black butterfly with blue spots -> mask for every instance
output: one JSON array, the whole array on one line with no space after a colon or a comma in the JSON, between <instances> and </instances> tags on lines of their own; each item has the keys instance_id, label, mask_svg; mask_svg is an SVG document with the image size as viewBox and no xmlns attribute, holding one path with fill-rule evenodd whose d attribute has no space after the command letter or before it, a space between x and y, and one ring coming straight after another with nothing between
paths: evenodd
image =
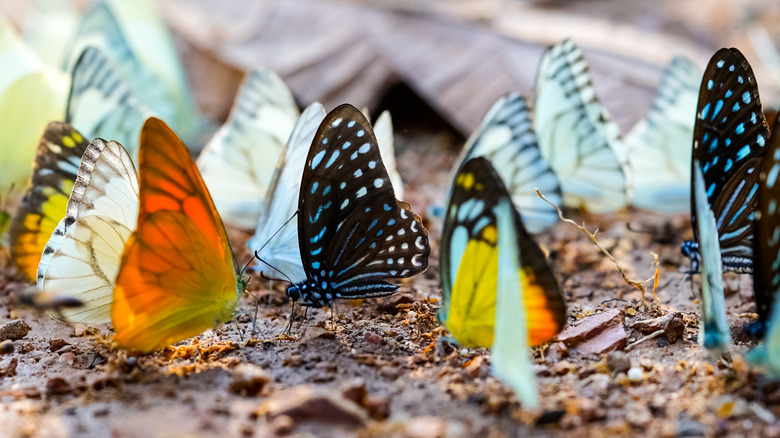
<instances>
[{"instance_id":1,"label":"black butterfly with blue spots","mask_svg":"<svg viewBox=\"0 0 780 438\"><path fill-rule=\"evenodd\" d=\"M422 272L427 268L430 249L427 232L419 216L413 213L408 203L396 200L394 191L381 157L378 144L370 124L359 110L346 104L336 108L325 117L316 134L305 163L299 197L298 224L300 253L307 279L287 287L286 294L291 300L305 306L322 307L336 300L389 296L400 287L386 282L382 279L409 277Z\"/></svg>"},{"instance_id":2,"label":"black butterfly with blue spots","mask_svg":"<svg viewBox=\"0 0 780 438\"><path fill-rule=\"evenodd\" d=\"M757 208L758 171L769 135L769 130L762 111L756 79L749 64L739 50L722 48L712 57L704 74L700 90L693 142L692 164L698 161L701 165L708 201L716 220L723 270L751 274L753 267L753 229L755 213ZM691 212L695 241L685 241L682 246L682 252L691 259L692 272L698 272L699 260L699 237L697 233L695 199L691 195Z\"/></svg>"}]
</instances>

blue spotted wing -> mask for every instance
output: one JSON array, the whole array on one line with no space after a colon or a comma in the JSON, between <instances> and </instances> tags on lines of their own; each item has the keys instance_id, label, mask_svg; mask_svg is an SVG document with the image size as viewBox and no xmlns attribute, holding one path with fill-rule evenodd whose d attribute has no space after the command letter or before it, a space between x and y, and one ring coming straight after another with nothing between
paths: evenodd
<instances>
[{"instance_id":1,"label":"blue spotted wing","mask_svg":"<svg viewBox=\"0 0 780 438\"><path fill-rule=\"evenodd\" d=\"M753 231L752 226L757 203L756 193L758 181L758 170L769 133L768 127L763 115L756 80L749 63L736 48L718 50L712 58L705 72L700 89L696 124L694 129L693 160L701 163L706 196L716 219L724 271L752 272L752 247ZM698 270L698 238L695 200L692 196L691 207L695 242L683 243L684 252L691 257L694 271Z\"/></svg>"},{"instance_id":2,"label":"blue spotted wing","mask_svg":"<svg viewBox=\"0 0 780 438\"><path fill-rule=\"evenodd\" d=\"M298 224L300 252L307 279L288 287L288 295L294 300L300 299L303 305L323 306L336 299L352 299L390 295L397 290L397 286L381 280L408 277L424 271L427 267L430 250L427 233L419 216L412 212L409 204L397 200L387 172L381 158L378 144L370 124L359 110L349 105L341 105L326 116L316 133L305 164L300 191Z\"/></svg>"},{"instance_id":3,"label":"blue spotted wing","mask_svg":"<svg viewBox=\"0 0 780 438\"><path fill-rule=\"evenodd\" d=\"M780 202L780 118L776 118L765 157L760 168L760 181L757 195L758 201L758 214L756 220L754 235L755 267L753 284L758 316L759 332L763 331L771 315L776 293L780 288L780 210L779 206Z\"/></svg>"}]
</instances>

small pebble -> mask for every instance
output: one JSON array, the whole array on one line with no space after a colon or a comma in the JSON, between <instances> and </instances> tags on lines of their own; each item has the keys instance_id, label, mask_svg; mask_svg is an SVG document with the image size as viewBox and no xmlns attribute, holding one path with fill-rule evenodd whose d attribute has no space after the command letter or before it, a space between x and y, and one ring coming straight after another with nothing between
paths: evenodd
<instances>
[{"instance_id":1,"label":"small pebble","mask_svg":"<svg viewBox=\"0 0 780 438\"><path fill-rule=\"evenodd\" d=\"M74 364L75 360L75 354L71 352L66 352L62 354L61 354L59 358L59 363L64 365L68 365L69 366Z\"/></svg>"},{"instance_id":2,"label":"small pebble","mask_svg":"<svg viewBox=\"0 0 780 438\"><path fill-rule=\"evenodd\" d=\"M641 368L635 367L628 369L627 376L630 381L635 383L644 380L644 373Z\"/></svg>"},{"instance_id":3,"label":"small pebble","mask_svg":"<svg viewBox=\"0 0 780 438\"><path fill-rule=\"evenodd\" d=\"M67 345L69 345L65 340L58 338L57 339L53 339L49 340L49 347L50 351L55 352Z\"/></svg>"},{"instance_id":4,"label":"small pebble","mask_svg":"<svg viewBox=\"0 0 780 438\"><path fill-rule=\"evenodd\" d=\"M271 421L271 428L274 434L281 436L290 434L294 429L294 420L290 416L284 415L279 415Z\"/></svg>"},{"instance_id":5,"label":"small pebble","mask_svg":"<svg viewBox=\"0 0 780 438\"><path fill-rule=\"evenodd\" d=\"M364 333L364 338L366 342L374 344L381 344L383 340L382 336L379 335L375 333L368 331Z\"/></svg>"},{"instance_id":6,"label":"small pebble","mask_svg":"<svg viewBox=\"0 0 780 438\"><path fill-rule=\"evenodd\" d=\"M0 342L0 355L10 354L14 352L15 351L15 347L13 342L9 340L5 340L5 341Z\"/></svg>"},{"instance_id":7,"label":"small pebble","mask_svg":"<svg viewBox=\"0 0 780 438\"><path fill-rule=\"evenodd\" d=\"M17 340L21 339L27 335L31 328L25 321L18 319L3 323L0 327L0 341L9 340Z\"/></svg>"},{"instance_id":8,"label":"small pebble","mask_svg":"<svg viewBox=\"0 0 780 438\"><path fill-rule=\"evenodd\" d=\"M379 369L379 374L383 377L390 380L396 380L400 376L400 372L397 367L389 366L384 366Z\"/></svg>"}]
</instances>

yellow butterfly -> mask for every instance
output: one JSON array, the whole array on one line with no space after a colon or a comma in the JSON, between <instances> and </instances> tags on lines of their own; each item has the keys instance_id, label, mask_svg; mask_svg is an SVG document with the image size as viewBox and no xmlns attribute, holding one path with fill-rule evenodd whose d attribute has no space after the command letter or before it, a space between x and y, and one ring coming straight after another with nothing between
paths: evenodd
<instances>
[{"instance_id":1,"label":"yellow butterfly","mask_svg":"<svg viewBox=\"0 0 780 438\"><path fill-rule=\"evenodd\" d=\"M446 211L441 244L440 273L443 301L438 317L458 342L467 347L493 348L496 372L500 378L510 384L527 406L535 405L535 391L533 387L533 374L528 361L528 345L537 345L551 339L563 328L566 318L566 310L560 286L541 249L525 229L519 214L513 206L510 195L494 168L485 158L475 157L463 164L456 175Z\"/></svg>"}]
</instances>

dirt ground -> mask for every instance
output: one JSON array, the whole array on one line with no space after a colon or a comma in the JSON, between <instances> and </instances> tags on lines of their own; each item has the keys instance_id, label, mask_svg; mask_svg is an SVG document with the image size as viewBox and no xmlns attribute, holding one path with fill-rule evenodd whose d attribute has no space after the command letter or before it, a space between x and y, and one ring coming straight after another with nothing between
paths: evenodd
<instances>
[{"instance_id":1,"label":"dirt ground","mask_svg":"<svg viewBox=\"0 0 780 438\"><path fill-rule=\"evenodd\" d=\"M189 437L342 436L368 437L393 436L416 438L488 436L755 436L780 437L780 386L748 368L742 355L755 344L744 336L742 326L755 315L750 277L726 276L727 307L734 341L728 358L709 358L697 344L698 304L684 272L688 266L678 247L692 233L687 215L668 216L630 209L613 215L596 216L567 212L574 220L585 222L633 279L646 280L654 274L652 251L660 256L658 296L646 295L649 307L643 306L640 292L625 284L615 267L578 229L562 222L539 236L559 272L568 305L568 324L611 309L623 310L629 345L645 336L630 328L632 323L678 311L684 315L685 331L674 343L660 337L641 342L626 353L631 366L643 370L641 378L631 380L603 355L585 354L571 348L567 356L542 345L533 351L540 392L540 408L523 410L510 390L491 375L489 351L456 348L437 342L444 332L437 324L439 223L427 217L433 247L428 271L403 283L400 292L390 298L339 304L336 310L312 309L306 322L298 318L287 336L291 308L283 295L283 284L252 278L250 293L238 306L244 312L232 323L154 354L135 355L112 346L110 327L71 326L15 305L13 299L30 287L3 256L0 268L0 325L19 318L31 328L24 338L13 342L13 351L0 351L0 437ZM442 201L449 184L449 172L464 139L440 122L419 121L404 126L403 117L397 117L397 161L406 185L407 199L423 217L427 206ZM228 229L240 262L250 259L244 244L249 235L244 230ZM571 9L586 14L609 9L614 0L591 10L586 2L572 2ZM641 8L620 9L614 13L639 21ZM254 335L250 314L257 314L258 330ZM687 9L683 4L675 8L667 1L667 12ZM698 17L697 26L705 27L708 17ZM425 173L415 163L426 162ZM559 2L541 2L546 8ZM710 1L718 8L726 2Z\"/></svg>"}]
</instances>

